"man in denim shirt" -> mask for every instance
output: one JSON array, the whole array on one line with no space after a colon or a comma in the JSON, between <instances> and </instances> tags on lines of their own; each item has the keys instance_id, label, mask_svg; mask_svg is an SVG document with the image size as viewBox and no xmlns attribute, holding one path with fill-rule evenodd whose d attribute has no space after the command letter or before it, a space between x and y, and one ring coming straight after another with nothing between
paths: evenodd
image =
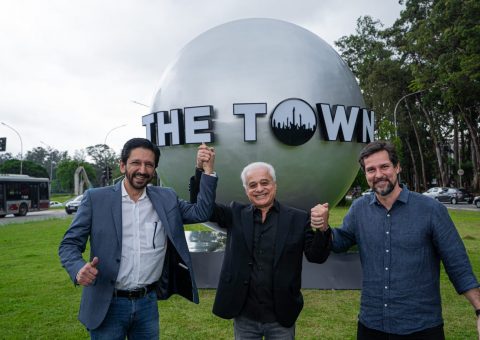
<instances>
[{"instance_id":1,"label":"man in denim shirt","mask_svg":"<svg viewBox=\"0 0 480 340\"><path fill-rule=\"evenodd\" d=\"M343 252L358 243L363 273L361 304L356 339L444 339L439 277L441 260L457 292L464 295L475 308L477 316L477 329L480 337L480 295L479 284L473 272L463 243L445 207L437 201L409 190L398 183L398 175L401 170L394 146L388 142L376 141L366 146L360 154L359 161L368 183L374 193L355 200L344 219L341 228L332 229L332 251ZM329 205L318 205L312 209L312 226L323 231L328 229L328 222L319 217Z\"/></svg>"}]
</instances>

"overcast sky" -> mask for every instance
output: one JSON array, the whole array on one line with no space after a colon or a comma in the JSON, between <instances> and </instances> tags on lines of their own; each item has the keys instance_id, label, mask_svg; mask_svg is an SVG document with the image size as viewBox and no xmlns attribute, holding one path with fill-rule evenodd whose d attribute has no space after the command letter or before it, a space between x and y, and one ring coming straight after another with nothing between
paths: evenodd
<instances>
[{"instance_id":1,"label":"overcast sky","mask_svg":"<svg viewBox=\"0 0 480 340\"><path fill-rule=\"evenodd\" d=\"M315 33L331 45L342 36L354 33L357 17L370 15L389 27L398 17L401 9L398 0L223 0L92 0L76 1L54 0L1 0L0 8L0 120L18 131L23 142L23 154L35 147L48 145L61 151L68 150L70 154L89 146L106 142L118 153L126 140L132 137L145 137L145 129L141 124L141 117L151 111L147 108L132 101L151 105L163 71L183 46L203 32L218 25L237 19L258 17L281 19L301 26ZM15 132L0 124L0 137L7 137L7 152L17 155L20 151L20 140Z\"/></svg>"}]
</instances>

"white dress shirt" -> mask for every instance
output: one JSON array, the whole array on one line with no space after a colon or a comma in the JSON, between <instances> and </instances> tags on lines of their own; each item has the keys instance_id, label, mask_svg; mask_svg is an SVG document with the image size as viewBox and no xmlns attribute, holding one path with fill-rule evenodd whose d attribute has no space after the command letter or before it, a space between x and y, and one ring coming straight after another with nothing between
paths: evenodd
<instances>
[{"instance_id":1,"label":"white dress shirt","mask_svg":"<svg viewBox=\"0 0 480 340\"><path fill-rule=\"evenodd\" d=\"M115 289L128 290L140 288L157 281L162 273L166 249L166 242L165 229L161 222L148 197L145 188L139 199L135 202L130 198L124 186L124 180L121 185L122 195L122 244L121 259L119 271L116 281Z\"/></svg>"}]
</instances>

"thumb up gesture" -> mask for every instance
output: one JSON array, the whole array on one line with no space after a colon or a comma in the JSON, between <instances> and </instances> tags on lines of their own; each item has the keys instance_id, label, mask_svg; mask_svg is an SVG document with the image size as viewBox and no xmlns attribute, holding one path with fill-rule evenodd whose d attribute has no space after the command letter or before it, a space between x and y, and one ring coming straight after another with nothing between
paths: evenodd
<instances>
[{"instance_id":1,"label":"thumb up gesture","mask_svg":"<svg viewBox=\"0 0 480 340\"><path fill-rule=\"evenodd\" d=\"M79 285L85 286L89 286L96 278L98 273L98 269L96 267L99 261L98 257L94 257L91 262L87 262L79 271L76 276L76 280Z\"/></svg>"}]
</instances>

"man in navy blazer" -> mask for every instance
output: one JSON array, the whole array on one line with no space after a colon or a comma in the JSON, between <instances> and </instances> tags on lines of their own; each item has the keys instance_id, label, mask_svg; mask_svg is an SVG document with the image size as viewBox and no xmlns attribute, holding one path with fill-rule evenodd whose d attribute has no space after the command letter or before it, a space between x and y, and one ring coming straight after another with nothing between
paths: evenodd
<instances>
[{"instance_id":1,"label":"man in navy blazer","mask_svg":"<svg viewBox=\"0 0 480 340\"><path fill-rule=\"evenodd\" d=\"M179 294L198 304L198 294L192 269L192 263L184 233L183 224L201 222L209 219L213 209L217 179L213 173L213 166L203 176L198 199L194 205L179 198L172 189L147 185L153 177L160 155L159 148L145 138L133 138L124 145L121 156L120 169L126 178L114 186L87 190L76 215L60 244L59 255L62 263L75 285L83 285L83 290L79 314L79 319L89 330L92 339L121 339L128 338L159 339L159 323L157 299L166 299L173 294ZM89 239L90 245L90 261L86 262L82 257Z\"/></svg>"},{"instance_id":2,"label":"man in navy blazer","mask_svg":"<svg viewBox=\"0 0 480 340\"><path fill-rule=\"evenodd\" d=\"M274 168L269 163L256 162L248 165L243 169L241 177L245 191L250 203L246 204L236 202L226 205L216 203L210 220L226 230L227 238L224 258L212 313L226 319L234 318L234 329L235 339L295 339L295 322L303 307L303 297L301 291L301 278L303 253L310 262L322 263L328 258L330 236L326 233L312 231L308 212L281 204L275 199L277 186ZM199 153L196 176L190 181L191 201L195 200L198 187L202 185L205 176L199 174L206 169L211 158L207 153Z\"/></svg>"}]
</instances>

